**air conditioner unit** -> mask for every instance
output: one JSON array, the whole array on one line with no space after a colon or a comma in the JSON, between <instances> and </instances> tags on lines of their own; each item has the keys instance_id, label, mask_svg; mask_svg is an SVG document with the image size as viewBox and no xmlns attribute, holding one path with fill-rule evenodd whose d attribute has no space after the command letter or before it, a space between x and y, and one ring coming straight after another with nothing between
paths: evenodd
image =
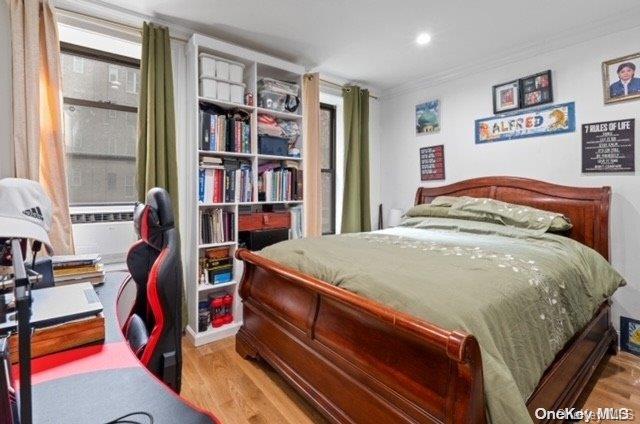
<instances>
[{"instance_id":1,"label":"air conditioner unit","mask_svg":"<svg viewBox=\"0 0 640 424\"><path fill-rule=\"evenodd\" d=\"M71 213L75 247L77 254L94 253L100 253L104 264L125 264L126 254L129 248L137 239L133 226L132 213L106 212L94 213L90 212L78 213Z\"/></svg>"}]
</instances>

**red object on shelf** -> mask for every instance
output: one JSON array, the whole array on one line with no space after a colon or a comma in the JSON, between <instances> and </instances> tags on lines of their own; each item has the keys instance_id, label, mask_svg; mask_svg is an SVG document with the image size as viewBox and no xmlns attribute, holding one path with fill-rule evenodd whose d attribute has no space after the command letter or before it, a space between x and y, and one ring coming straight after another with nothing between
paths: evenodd
<instances>
[{"instance_id":1,"label":"red object on shelf","mask_svg":"<svg viewBox=\"0 0 640 424\"><path fill-rule=\"evenodd\" d=\"M233 295L227 293L227 294L210 297L210 314L212 327L216 328L229 323L233 322L232 308L233 306Z\"/></svg>"}]
</instances>

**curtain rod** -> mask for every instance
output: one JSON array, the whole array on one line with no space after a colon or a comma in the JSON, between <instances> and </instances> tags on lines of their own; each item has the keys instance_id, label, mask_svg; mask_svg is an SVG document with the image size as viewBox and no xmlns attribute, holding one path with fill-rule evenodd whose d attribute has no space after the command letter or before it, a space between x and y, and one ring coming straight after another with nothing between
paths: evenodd
<instances>
[{"instance_id":1,"label":"curtain rod","mask_svg":"<svg viewBox=\"0 0 640 424\"><path fill-rule=\"evenodd\" d=\"M346 86L322 79L320 79L320 82L326 84L334 86L338 88L346 88ZM369 97L374 99L378 101L378 97L369 93Z\"/></svg>"},{"instance_id":2,"label":"curtain rod","mask_svg":"<svg viewBox=\"0 0 640 424\"><path fill-rule=\"evenodd\" d=\"M74 18L85 19L94 23L111 26L111 27L141 36L142 32L142 28L108 19L87 14L59 7L55 7L56 11L62 12L61 14ZM188 42L187 39L170 35L170 38L177 41Z\"/></svg>"}]
</instances>

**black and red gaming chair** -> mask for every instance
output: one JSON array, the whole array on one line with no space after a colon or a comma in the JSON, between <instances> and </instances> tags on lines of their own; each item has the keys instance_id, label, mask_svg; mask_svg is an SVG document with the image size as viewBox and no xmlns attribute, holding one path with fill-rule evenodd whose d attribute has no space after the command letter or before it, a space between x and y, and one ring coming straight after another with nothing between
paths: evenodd
<instances>
[{"instance_id":1,"label":"black and red gaming chair","mask_svg":"<svg viewBox=\"0 0 640 424\"><path fill-rule=\"evenodd\" d=\"M136 301L123 329L126 339L140 360L149 370L177 393L179 393L181 384L181 336L182 332L181 311L183 278L179 234L174 225L174 220L170 197L164 188L152 188L146 195L145 204L137 204L134 213L134 226L140 238L130 249L127 256L127 265L132 278L137 286Z\"/></svg>"}]
</instances>

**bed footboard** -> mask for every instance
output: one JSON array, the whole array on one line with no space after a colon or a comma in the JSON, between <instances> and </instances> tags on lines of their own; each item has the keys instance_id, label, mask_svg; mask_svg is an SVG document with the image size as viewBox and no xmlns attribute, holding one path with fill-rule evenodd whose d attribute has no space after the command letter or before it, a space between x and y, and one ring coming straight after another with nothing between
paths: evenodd
<instances>
[{"instance_id":1,"label":"bed footboard","mask_svg":"<svg viewBox=\"0 0 640 424\"><path fill-rule=\"evenodd\" d=\"M243 357L263 358L333 422L360 422L485 423L485 412L480 347L472 335L444 330L434 325L394 310L280 265L241 248L236 255L246 264L239 292L243 300L244 322L236 337L236 349Z\"/></svg>"}]
</instances>

